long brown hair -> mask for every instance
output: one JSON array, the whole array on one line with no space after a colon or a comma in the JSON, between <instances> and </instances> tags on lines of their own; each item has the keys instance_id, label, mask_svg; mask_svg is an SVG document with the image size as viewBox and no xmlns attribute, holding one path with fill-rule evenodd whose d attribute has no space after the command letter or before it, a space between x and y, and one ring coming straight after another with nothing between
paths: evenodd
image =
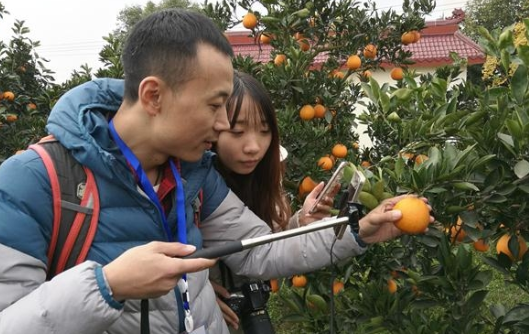
<instances>
[{"instance_id":1,"label":"long brown hair","mask_svg":"<svg viewBox=\"0 0 529 334\"><path fill-rule=\"evenodd\" d=\"M280 145L279 132L275 110L267 91L259 81L250 75L236 71L234 75L234 90L227 103L228 118L232 129L236 124L240 113L243 100L249 98L252 106L249 111L249 121L266 122L271 132L271 143L266 153L253 172L247 175L238 174L225 167L220 160L216 158L216 166L230 188L250 209L273 229L273 223L278 224L283 230L286 226L291 213L289 204L286 200L281 182L284 171L284 165L280 161Z\"/></svg>"}]
</instances>

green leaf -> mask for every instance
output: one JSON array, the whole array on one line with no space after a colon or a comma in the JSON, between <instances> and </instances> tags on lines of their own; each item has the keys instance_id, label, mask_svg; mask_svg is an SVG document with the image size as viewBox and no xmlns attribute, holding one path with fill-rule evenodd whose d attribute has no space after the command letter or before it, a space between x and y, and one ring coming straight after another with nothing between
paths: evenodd
<instances>
[{"instance_id":1,"label":"green leaf","mask_svg":"<svg viewBox=\"0 0 529 334\"><path fill-rule=\"evenodd\" d=\"M391 97L395 96L398 99L403 101L409 99L413 90L408 88L400 88L392 93L391 96Z\"/></svg>"},{"instance_id":2,"label":"green leaf","mask_svg":"<svg viewBox=\"0 0 529 334\"><path fill-rule=\"evenodd\" d=\"M516 306L510 310L508 312L505 317L503 322L505 325L522 321L528 318L529 312L529 305L518 305L520 306Z\"/></svg>"},{"instance_id":3,"label":"green leaf","mask_svg":"<svg viewBox=\"0 0 529 334\"><path fill-rule=\"evenodd\" d=\"M526 66L522 64L519 64L512 78L511 83L511 91L513 96L518 104L522 104L524 100L528 87L529 82L528 81L528 71Z\"/></svg>"},{"instance_id":4,"label":"green leaf","mask_svg":"<svg viewBox=\"0 0 529 334\"><path fill-rule=\"evenodd\" d=\"M518 56L526 66L529 66L529 45L519 45L517 49Z\"/></svg>"},{"instance_id":5,"label":"green leaf","mask_svg":"<svg viewBox=\"0 0 529 334\"><path fill-rule=\"evenodd\" d=\"M514 147L514 143L512 137L509 135L501 133L498 133L497 135L499 139L507 145L511 146L509 147Z\"/></svg>"},{"instance_id":6,"label":"green leaf","mask_svg":"<svg viewBox=\"0 0 529 334\"><path fill-rule=\"evenodd\" d=\"M454 188L461 190L470 190L479 191L479 188L473 184L469 182L456 182L454 183L453 184Z\"/></svg>"},{"instance_id":7,"label":"green leaf","mask_svg":"<svg viewBox=\"0 0 529 334\"><path fill-rule=\"evenodd\" d=\"M379 99L380 97L380 102L383 112L386 113L389 111L390 107L390 100L388 95L384 92L380 92L380 94Z\"/></svg>"},{"instance_id":8,"label":"green leaf","mask_svg":"<svg viewBox=\"0 0 529 334\"><path fill-rule=\"evenodd\" d=\"M529 174L529 162L525 160L520 160L514 167L514 171L515 173L520 179Z\"/></svg>"}]
</instances>

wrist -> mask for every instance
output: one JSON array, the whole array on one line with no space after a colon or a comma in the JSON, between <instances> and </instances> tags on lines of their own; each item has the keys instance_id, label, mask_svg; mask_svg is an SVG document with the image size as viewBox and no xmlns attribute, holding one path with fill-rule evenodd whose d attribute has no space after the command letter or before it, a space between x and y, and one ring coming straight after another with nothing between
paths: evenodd
<instances>
[{"instance_id":1,"label":"wrist","mask_svg":"<svg viewBox=\"0 0 529 334\"><path fill-rule=\"evenodd\" d=\"M105 271L102 266L99 265L94 268L96 280L101 294L106 302L112 307L116 309L121 309L123 306L123 302L125 298L114 293L107 279Z\"/></svg>"}]
</instances>

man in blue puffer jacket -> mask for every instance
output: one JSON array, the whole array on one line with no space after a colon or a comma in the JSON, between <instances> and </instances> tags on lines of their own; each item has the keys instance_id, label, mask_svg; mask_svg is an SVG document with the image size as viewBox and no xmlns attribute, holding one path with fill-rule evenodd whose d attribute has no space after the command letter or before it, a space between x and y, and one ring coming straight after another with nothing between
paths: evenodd
<instances>
[{"instance_id":1,"label":"man in blue puffer jacket","mask_svg":"<svg viewBox=\"0 0 529 334\"><path fill-rule=\"evenodd\" d=\"M46 281L47 252L52 222L52 203L49 181L42 161L30 150L7 160L0 169L0 333L101 334L139 332L140 299L151 298L150 309L152 333L228 333L209 281L207 270L215 261L204 259L179 259L198 248L215 246L228 241L244 239L271 233L267 225L256 217L228 188L212 166L212 155L206 152L222 131L230 129L224 105L232 90L233 70L231 63L232 50L226 39L210 20L199 14L183 10L169 10L154 14L143 20L131 31L123 53L126 80L99 79L77 87L66 94L58 101L49 118L47 130L69 150L77 160L94 172L100 196L101 208L98 229L86 261ZM334 235L331 228L226 256L223 260L235 274L266 279L315 270L329 264L329 254ZM395 202L389 201L363 219L358 234L348 233L334 245L333 251L338 259L363 253L366 244L387 240L400 235L392 223L400 217L400 212L389 210ZM200 230L194 223L193 205L199 190L203 190ZM179 288L183 275L189 288L189 304L183 302ZM191 315L194 325L186 328L185 321Z\"/></svg>"}]
</instances>

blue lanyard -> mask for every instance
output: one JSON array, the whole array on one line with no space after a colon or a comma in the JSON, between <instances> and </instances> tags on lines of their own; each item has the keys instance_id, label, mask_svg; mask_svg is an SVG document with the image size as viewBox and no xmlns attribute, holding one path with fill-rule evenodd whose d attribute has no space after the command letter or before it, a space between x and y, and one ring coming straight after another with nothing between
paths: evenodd
<instances>
[{"instance_id":1,"label":"blue lanyard","mask_svg":"<svg viewBox=\"0 0 529 334\"><path fill-rule=\"evenodd\" d=\"M171 242L175 240L169 227L163 207L155 191L153 186L149 180L139 161L135 155L120 137L115 128L112 119L109 123L110 132L114 140L125 157L134 170L139 179L141 188L156 206L161 215L163 225L167 238ZM179 172L171 158L169 161L172 172L176 182L176 196L175 203L177 214L177 231L178 241L183 244L187 244L186 223L183 183ZM178 286L182 295L182 300L185 316L184 323L187 331L190 332L193 328L193 320L190 312L189 299L189 293L187 283L187 275L183 274L181 282Z\"/></svg>"},{"instance_id":2,"label":"blue lanyard","mask_svg":"<svg viewBox=\"0 0 529 334\"><path fill-rule=\"evenodd\" d=\"M109 124L111 135L125 157L134 170L138 178L142 189L156 206L161 214L163 226L168 240L171 242L175 240L168 224L164 209L152 185L142 167L138 159L126 144L120 137L115 129L112 119ZM176 181L176 187L177 195L175 200L175 204L177 212L177 233L179 243L187 244L186 226L184 197L183 183L177 168L171 159L169 162L174 177Z\"/></svg>"}]
</instances>

